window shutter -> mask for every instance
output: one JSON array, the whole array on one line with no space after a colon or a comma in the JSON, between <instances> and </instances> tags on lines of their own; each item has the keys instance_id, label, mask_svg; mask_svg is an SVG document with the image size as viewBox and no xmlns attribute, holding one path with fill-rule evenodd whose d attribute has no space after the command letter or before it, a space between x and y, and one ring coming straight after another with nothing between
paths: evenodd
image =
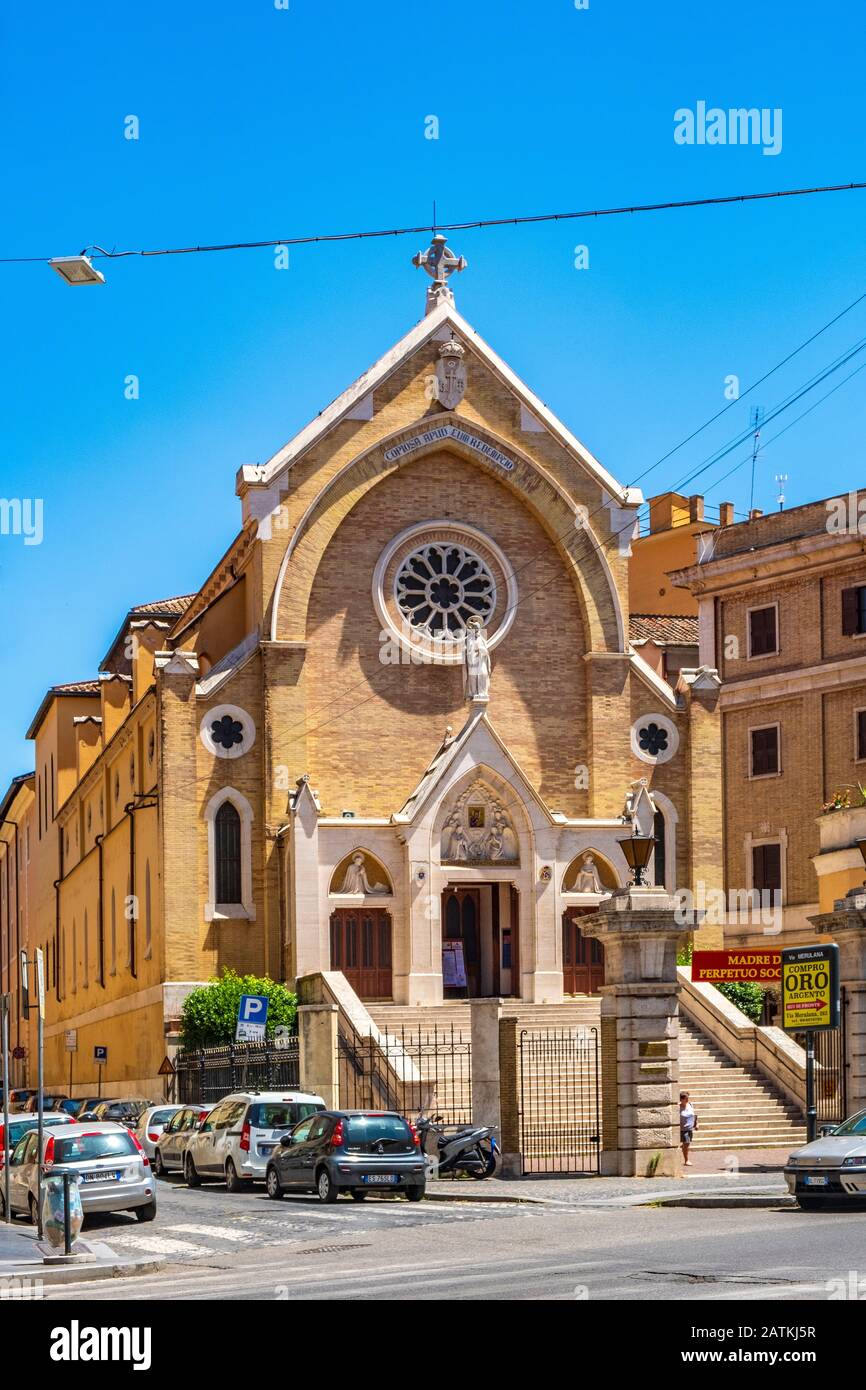
<instances>
[{"instance_id":1,"label":"window shutter","mask_svg":"<svg viewBox=\"0 0 866 1390\"><path fill-rule=\"evenodd\" d=\"M855 586L843 590L841 595L842 607L842 629L843 635L851 636L856 634L858 630L858 590Z\"/></svg>"}]
</instances>

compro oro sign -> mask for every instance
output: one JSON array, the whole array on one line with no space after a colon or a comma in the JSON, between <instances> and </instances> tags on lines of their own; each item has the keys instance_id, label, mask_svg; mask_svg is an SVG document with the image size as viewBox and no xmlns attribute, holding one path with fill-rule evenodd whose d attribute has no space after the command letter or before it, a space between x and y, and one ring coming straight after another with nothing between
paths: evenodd
<instances>
[{"instance_id":1,"label":"compro oro sign","mask_svg":"<svg viewBox=\"0 0 866 1390\"><path fill-rule=\"evenodd\" d=\"M788 1031L823 1030L839 1027L840 1013L839 974L839 947L833 944L790 948L782 951L781 985L782 1005L782 1027Z\"/></svg>"}]
</instances>

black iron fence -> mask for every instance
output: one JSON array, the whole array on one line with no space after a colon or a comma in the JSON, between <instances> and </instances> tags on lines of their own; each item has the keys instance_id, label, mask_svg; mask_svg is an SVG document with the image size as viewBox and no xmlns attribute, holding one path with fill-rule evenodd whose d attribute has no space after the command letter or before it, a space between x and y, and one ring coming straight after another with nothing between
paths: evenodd
<instances>
[{"instance_id":1,"label":"black iron fence","mask_svg":"<svg viewBox=\"0 0 866 1390\"><path fill-rule=\"evenodd\" d=\"M815 1032L815 1094L818 1126L841 1123L847 1117L847 1104L846 1020L848 1001L847 992L843 986L841 990L840 1024L837 1029Z\"/></svg>"},{"instance_id":2,"label":"black iron fence","mask_svg":"<svg viewBox=\"0 0 866 1390\"><path fill-rule=\"evenodd\" d=\"M472 1116L471 1067L471 1042L460 1030L451 1025L443 1028L402 1028L386 1033L363 1035L349 1029L339 1032L337 1057L340 1103L345 1108L396 1110L410 1119L421 1112L440 1115L446 1123L470 1123Z\"/></svg>"},{"instance_id":3,"label":"black iron fence","mask_svg":"<svg viewBox=\"0 0 866 1390\"><path fill-rule=\"evenodd\" d=\"M521 1030L518 1057L520 1145L524 1173L598 1173L601 1144L601 1118L598 1029L593 1028Z\"/></svg>"},{"instance_id":4,"label":"black iron fence","mask_svg":"<svg viewBox=\"0 0 866 1390\"><path fill-rule=\"evenodd\" d=\"M300 1087L299 1060L299 1038L295 1034L284 1040L285 1046L277 1047L271 1043L234 1043L226 1046L179 1052L175 1058L176 1078L176 1098L178 1102L188 1104L213 1102L237 1090L276 1090Z\"/></svg>"}]
</instances>

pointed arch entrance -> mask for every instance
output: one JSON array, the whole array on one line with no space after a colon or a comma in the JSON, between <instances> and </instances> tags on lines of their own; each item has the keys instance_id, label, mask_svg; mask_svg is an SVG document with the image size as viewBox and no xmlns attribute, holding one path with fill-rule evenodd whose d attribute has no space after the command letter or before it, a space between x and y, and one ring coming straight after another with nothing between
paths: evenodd
<instances>
[{"instance_id":1,"label":"pointed arch entrance","mask_svg":"<svg viewBox=\"0 0 866 1390\"><path fill-rule=\"evenodd\" d=\"M442 893L442 957L443 991L445 999L501 997L515 996L520 994L518 904L517 890L511 882L482 882L469 884L448 883Z\"/></svg>"}]
</instances>

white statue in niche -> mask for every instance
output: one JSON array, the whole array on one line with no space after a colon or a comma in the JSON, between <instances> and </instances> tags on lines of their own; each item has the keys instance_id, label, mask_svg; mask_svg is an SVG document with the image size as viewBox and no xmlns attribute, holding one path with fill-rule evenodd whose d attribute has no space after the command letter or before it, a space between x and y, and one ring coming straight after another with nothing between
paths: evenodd
<instances>
[{"instance_id":1,"label":"white statue in niche","mask_svg":"<svg viewBox=\"0 0 866 1390\"><path fill-rule=\"evenodd\" d=\"M579 892L600 893L604 891L593 856L588 852L583 858L576 877L575 891Z\"/></svg>"},{"instance_id":2,"label":"white statue in niche","mask_svg":"<svg viewBox=\"0 0 866 1390\"><path fill-rule=\"evenodd\" d=\"M464 698L469 701L489 701L489 696L491 669L491 660L488 646L481 619L477 617L473 617L468 620L465 631L464 652Z\"/></svg>"},{"instance_id":3,"label":"white statue in niche","mask_svg":"<svg viewBox=\"0 0 866 1390\"><path fill-rule=\"evenodd\" d=\"M339 891L343 894L388 895L391 889L385 884L377 883L371 884L368 877L363 854L355 853L347 869L342 886Z\"/></svg>"}]
</instances>

